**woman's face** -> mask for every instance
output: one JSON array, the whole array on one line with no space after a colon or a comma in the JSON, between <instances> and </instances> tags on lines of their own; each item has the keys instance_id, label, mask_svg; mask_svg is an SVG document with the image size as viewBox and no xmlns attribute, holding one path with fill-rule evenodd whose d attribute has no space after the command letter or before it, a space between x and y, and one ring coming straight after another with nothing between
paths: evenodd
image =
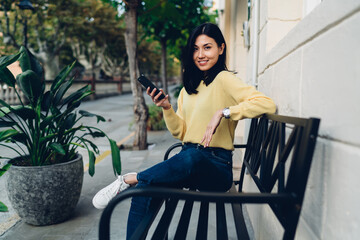
<instances>
[{"instance_id":1,"label":"woman's face","mask_svg":"<svg viewBox=\"0 0 360 240\"><path fill-rule=\"evenodd\" d=\"M219 57L223 52L224 48L224 43L219 46L218 45L214 39L204 34L203 34L201 35L200 35L196 38L195 43L193 55L193 59L196 66L202 71L207 71L211 69L217 62Z\"/></svg>"}]
</instances>

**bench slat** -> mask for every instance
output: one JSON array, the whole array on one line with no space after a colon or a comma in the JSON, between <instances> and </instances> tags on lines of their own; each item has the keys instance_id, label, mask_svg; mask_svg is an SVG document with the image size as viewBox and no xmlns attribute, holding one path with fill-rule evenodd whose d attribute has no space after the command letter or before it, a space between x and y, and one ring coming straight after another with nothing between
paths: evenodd
<instances>
[{"instance_id":1,"label":"bench slat","mask_svg":"<svg viewBox=\"0 0 360 240\"><path fill-rule=\"evenodd\" d=\"M164 202L164 201L165 200L156 198L156 199L153 198L150 204L149 209L147 213L142 220L136 230L131 237L131 240L140 240L145 239L148 231L151 226L151 225L160 209Z\"/></svg>"},{"instance_id":2,"label":"bench slat","mask_svg":"<svg viewBox=\"0 0 360 240\"><path fill-rule=\"evenodd\" d=\"M186 239L186 237L190 221L191 214L193 206L194 201L190 200L187 200L184 205L184 206L177 229L175 235L174 240L181 240Z\"/></svg>"},{"instance_id":3,"label":"bench slat","mask_svg":"<svg viewBox=\"0 0 360 240\"><path fill-rule=\"evenodd\" d=\"M261 118L263 119L260 119L258 125L254 131L254 135L252 137L251 144L249 144L253 147L249 147L249 152L248 157L243 160L249 163L254 174L255 175L256 175L260 167L260 165L262 161L265 156L265 152L262 149L264 139L265 141L266 134L268 130L268 121L269 120ZM256 120L253 121L256 122ZM272 124L270 127L271 128Z\"/></svg>"},{"instance_id":4,"label":"bench slat","mask_svg":"<svg viewBox=\"0 0 360 240\"><path fill-rule=\"evenodd\" d=\"M242 204L233 203L232 206L233 215L234 219L235 229L239 240L249 240L249 236L245 222L243 213L242 208ZM229 191L231 193L235 193L237 192L234 183Z\"/></svg>"},{"instance_id":5,"label":"bench slat","mask_svg":"<svg viewBox=\"0 0 360 240\"><path fill-rule=\"evenodd\" d=\"M260 192L265 192L265 190L262 185L259 178L256 176L251 167L249 163L245 161L244 162L243 164L246 166L247 170L250 174L253 179L254 182L258 188L259 188Z\"/></svg>"},{"instance_id":6,"label":"bench slat","mask_svg":"<svg viewBox=\"0 0 360 240\"><path fill-rule=\"evenodd\" d=\"M284 192L285 184L285 164L292 149L293 149L298 130L300 129L297 127L292 130L292 131L287 141L285 146L281 147L282 143L280 143L280 147L281 151L280 150L279 156L278 165L276 166L269 184L271 187L272 185L271 190L275 185L276 181L278 180L278 191L279 193ZM285 136L281 137L280 135L280 142L284 141L281 139ZM286 133L281 133L281 135L285 134Z\"/></svg>"},{"instance_id":7,"label":"bench slat","mask_svg":"<svg viewBox=\"0 0 360 240\"><path fill-rule=\"evenodd\" d=\"M270 173L271 175L271 164L273 148L277 146L274 146L274 145L276 141L275 140L277 129L277 124L274 122L272 122L269 129L266 133L265 140L262 145L261 148L261 154L260 175L260 181L264 188L264 189L268 189L266 187L266 185L269 175Z\"/></svg>"},{"instance_id":8,"label":"bench slat","mask_svg":"<svg viewBox=\"0 0 360 240\"><path fill-rule=\"evenodd\" d=\"M165 211L162 216L160 220L154 233L152 238L153 240L164 239L167 234L167 232L174 214L175 210L179 200L177 199L171 199L166 202L166 207Z\"/></svg>"},{"instance_id":9,"label":"bench slat","mask_svg":"<svg viewBox=\"0 0 360 240\"><path fill-rule=\"evenodd\" d=\"M234 222L237 235L239 240L248 240L250 239L249 236L245 222L242 209L242 204L234 204L236 203L232 204L233 215L234 217Z\"/></svg>"},{"instance_id":10,"label":"bench slat","mask_svg":"<svg viewBox=\"0 0 360 240\"><path fill-rule=\"evenodd\" d=\"M217 239L221 239L224 240L228 239L227 228L226 217L224 203L217 203L216 206L216 223L217 235Z\"/></svg>"},{"instance_id":11,"label":"bench slat","mask_svg":"<svg viewBox=\"0 0 360 240\"><path fill-rule=\"evenodd\" d=\"M205 240L207 239L208 223L209 202L205 201L207 202L201 202L200 210L199 215L198 228L197 226L196 240Z\"/></svg>"},{"instance_id":12,"label":"bench slat","mask_svg":"<svg viewBox=\"0 0 360 240\"><path fill-rule=\"evenodd\" d=\"M273 186L269 185L271 177L272 177L272 171L274 166L276 154L277 147L279 146L279 125L280 124L276 123L273 131L275 132L271 133L268 133L272 135L272 137L269 144L269 148L267 153L266 160L267 161L266 168L265 183L264 181L265 189L269 192L271 191L272 187Z\"/></svg>"}]
</instances>

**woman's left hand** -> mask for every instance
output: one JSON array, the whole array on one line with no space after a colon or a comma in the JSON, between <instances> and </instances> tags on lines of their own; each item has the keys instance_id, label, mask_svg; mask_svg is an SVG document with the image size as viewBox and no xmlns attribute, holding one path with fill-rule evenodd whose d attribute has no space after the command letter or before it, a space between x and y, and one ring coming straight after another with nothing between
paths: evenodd
<instances>
[{"instance_id":1,"label":"woman's left hand","mask_svg":"<svg viewBox=\"0 0 360 240\"><path fill-rule=\"evenodd\" d=\"M150 87L148 87L146 91L146 92L152 99L152 100L156 106L161 107L166 110L170 109L171 107L171 105L168 99L169 97L170 96L166 95L162 89L159 89L159 93L156 95L155 96L156 91L155 87L151 93L150 91ZM162 93L165 97L161 100L158 100L161 95Z\"/></svg>"},{"instance_id":2,"label":"woman's left hand","mask_svg":"<svg viewBox=\"0 0 360 240\"><path fill-rule=\"evenodd\" d=\"M222 110L218 110L213 116L211 120L206 129L205 135L204 136L200 143L201 145L202 143L204 147L208 147L209 146L212 139L212 137L220 123L223 116Z\"/></svg>"}]
</instances>

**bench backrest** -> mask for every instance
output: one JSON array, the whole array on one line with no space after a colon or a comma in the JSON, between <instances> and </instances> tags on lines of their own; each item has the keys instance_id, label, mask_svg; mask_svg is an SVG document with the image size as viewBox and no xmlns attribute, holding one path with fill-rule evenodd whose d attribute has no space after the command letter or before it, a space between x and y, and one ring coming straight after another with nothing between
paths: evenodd
<instances>
[{"instance_id":1,"label":"bench backrest","mask_svg":"<svg viewBox=\"0 0 360 240\"><path fill-rule=\"evenodd\" d=\"M265 193L277 192L289 194L293 197L294 201L281 202L274 204L270 204L272 210L285 230L284 239L291 239L294 237L303 201L307 181L314 151L320 120L315 118L311 118L307 119L274 115L265 115L258 119L252 119L241 172L239 182L239 192L243 191L244 176L248 171L260 192Z\"/></svg>"}]
</instances>

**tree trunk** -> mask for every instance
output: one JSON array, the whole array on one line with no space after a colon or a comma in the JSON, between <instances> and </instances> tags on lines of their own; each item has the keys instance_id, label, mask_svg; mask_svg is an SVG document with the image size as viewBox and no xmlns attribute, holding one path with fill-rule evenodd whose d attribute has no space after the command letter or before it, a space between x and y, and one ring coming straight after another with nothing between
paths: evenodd
<instances>
[{"instance_id":1,"label":"tree trunk","mask_svg":"<svg viewBox=\"0 0 360 240\"><path fill-rule=\"evenodd\" d=\"M134 98L134 108L135 134L135 138L133 144L134 148L141 150L147 149L147 134L146 123L148 116L148 111L140 84L137 81L138 70L137 57L137 9L139 2L138 0L129 0L126 2L128 8L125 14L126 31L125 32L125 42L127 54L128 56L130 77L132 93Z\"/></svg>"},{"instance_id":2,"label":"tree trunk","mask_svg":"<svg viewBox=\"0 0 360 240\"><path fill-rule=\"evenodd\" d=\"M163 88L166 94L169 94L168 90L167 77L167 66L166 62L167 52L167 46L166 42L167 40L162 38L160 42L161 42L161 47L162 51L161 58L161 77Z\"/></svg>"},{"instance_id":3,"label":"tree trunk","mask_svg":"<svg viewBox=\"0 0 360 240\"><path fill-rule=\"evenodd\" d=\"M34 56L39 59L39 60L43 65L45 73L45 79L48 80L54 80L60 70L59 63L58 55L54 54L56 53L48 52L36 52L31 49Z\"/></svg>"}]
</instances>

